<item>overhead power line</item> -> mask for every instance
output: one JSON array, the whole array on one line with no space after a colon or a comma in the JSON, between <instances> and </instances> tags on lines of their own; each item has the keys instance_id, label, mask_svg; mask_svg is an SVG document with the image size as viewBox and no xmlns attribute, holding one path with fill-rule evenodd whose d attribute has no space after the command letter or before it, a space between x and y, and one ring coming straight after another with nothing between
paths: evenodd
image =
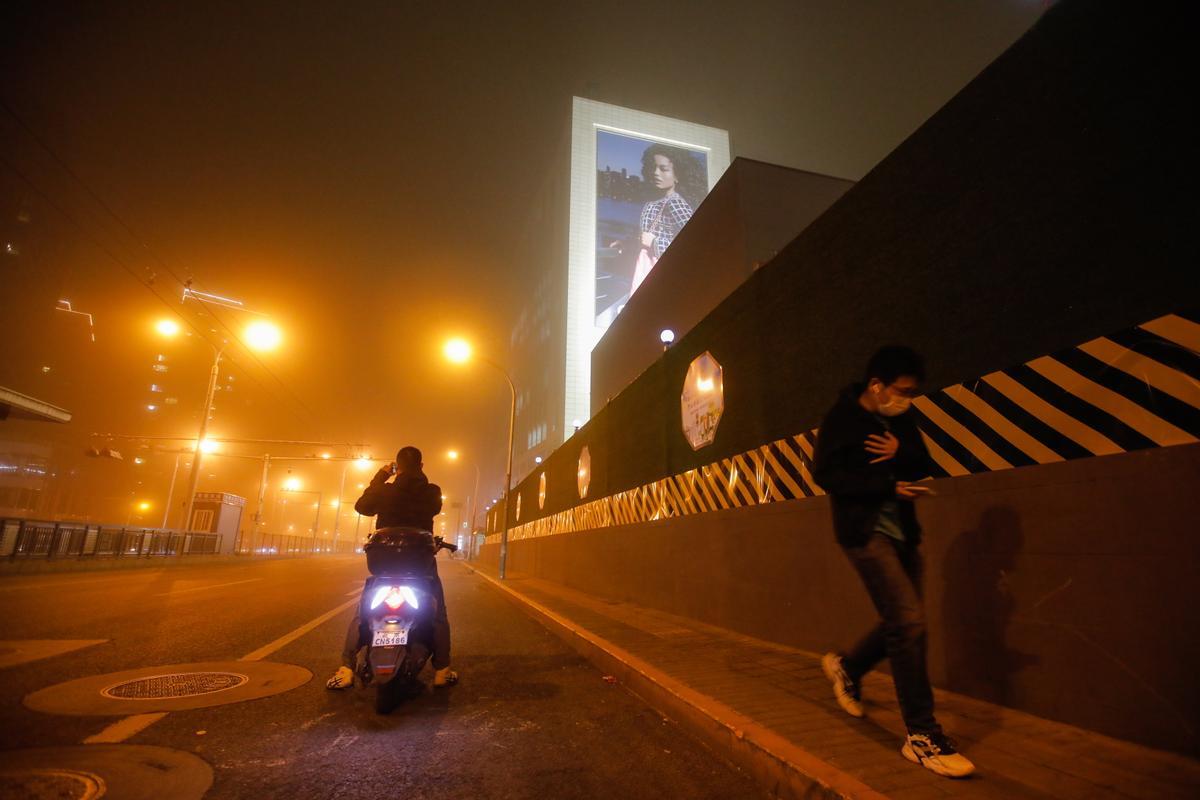
<instances>
[{"instance_id":1,"label":"overhead power line","mask_svg":"<svg viewBox=\"0 0 1200 800\"><path fill-rule=\"evenodd\" d=\"M163 269L183 288L191 286L191 281L182 279L176 271L153 251L128 223L41 138L7 102L0 98L0 105L28 136L125 231L150 259ZM144 280L131 265L127 264L99 241L77 220L51 198L26 175L5 159L3 163L52 206L61 215L82 232L107 255L174 312L174 308L153 287L152 281ZM252 351L246 350L250 358L287 393L290 397L315 423L319 422L317 415L290 386L277 375ZM237 335L213 308L207 311L230 338L237 340ZM185 322L199 335L212 344L198 326L185 318ZM275 394L251 373L250 378L268 393Z\"/></svg>"}]
</instances>

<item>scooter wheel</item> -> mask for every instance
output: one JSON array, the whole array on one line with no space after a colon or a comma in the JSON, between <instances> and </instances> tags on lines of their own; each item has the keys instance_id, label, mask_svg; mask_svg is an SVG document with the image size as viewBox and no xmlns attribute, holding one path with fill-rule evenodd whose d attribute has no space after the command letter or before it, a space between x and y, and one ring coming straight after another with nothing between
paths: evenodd
<instances>
[{"instance_id":1,"label":"scooter wheel","mask_svg":"<svg viewBox=\"0 0 1200 800\"><path fill-rule=\"evenodd\" d=\"M377 714L388 714L398 706L403 696L404 683L397 677L376 687L375 702L375 709Z\"/></svg>"}]
</instances>

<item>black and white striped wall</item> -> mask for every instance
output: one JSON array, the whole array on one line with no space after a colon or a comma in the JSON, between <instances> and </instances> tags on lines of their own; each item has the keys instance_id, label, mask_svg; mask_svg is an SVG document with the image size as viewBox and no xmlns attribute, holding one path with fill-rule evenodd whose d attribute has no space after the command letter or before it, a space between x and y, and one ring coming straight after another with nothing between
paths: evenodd
<instances>
[{"instance_id":1,"label":"black and white striped wall","mask_svg":"<svg viewBox=\"0 0 1200 800\"><path fill-rule=\"evenodd\" d=\"M940 477L952 477L1200 441L1200 313L1183 310L1021 364L949 386L917 399L913 407ZM710 464L576 506L514 527L508 535L516 540L822 495L812 477L812 460L817 430L808 430ZM528 497L521 505L537 508L537 497ZM488 543L500 540L494 533Z\"/></svg>"}]
</instances>

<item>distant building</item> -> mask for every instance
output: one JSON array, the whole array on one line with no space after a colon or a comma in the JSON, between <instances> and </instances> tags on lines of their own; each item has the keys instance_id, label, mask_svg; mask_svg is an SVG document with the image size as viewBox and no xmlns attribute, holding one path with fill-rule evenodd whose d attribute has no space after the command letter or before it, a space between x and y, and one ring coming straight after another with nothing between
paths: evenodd
<instances>
[{"instance_id":1,"label":"distant building","mask_svg":"<svg viewBox=\"0 0 1200 800\"><path fill-rule=\"evenodd\" d=\"M560 152L557 161L570 160L571 169L553 170L534 202L517 260L537 274L511 335L509 363L518 394L513 466L514 482L528 474L594 413L661 354L660 329L671 326L679 337L839 198L852 182L739 158L731 169L727 131L575 98L569 154ZM664 194L645 164L659 164L662 153L680 162L674 171L684 180L675 187L686 206ZM641 257L641 233L648 227L661 239L646 252L664 251L648 264ZM667 225L666 218L681 211L684 225Z\"/></svg>"}]
</instances>

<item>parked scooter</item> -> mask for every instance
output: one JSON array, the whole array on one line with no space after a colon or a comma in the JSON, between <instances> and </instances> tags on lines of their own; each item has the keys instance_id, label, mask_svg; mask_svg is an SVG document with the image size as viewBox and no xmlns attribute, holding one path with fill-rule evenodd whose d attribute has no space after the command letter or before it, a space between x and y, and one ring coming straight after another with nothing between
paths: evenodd
<instances>
[{"instance_id":1,"label":"parked scooter","mask_svg":"<svg viewBox=\"0 0 1200 800\"><path fill-rule=\"evenodd\" d=\"M394 527L377 530L363 547L372 578L368 578L360 602L360 620L367 630L366 645L359 651L356 672L364 687L374 685L376 713L386 714L391 711L409 691L419 685L418 676L433 651L433 625L439 599L432 590L432 583L436 578L436 554L441 548L456 552L457 546L418 528Z\"/></svg>"}]
</instances>

